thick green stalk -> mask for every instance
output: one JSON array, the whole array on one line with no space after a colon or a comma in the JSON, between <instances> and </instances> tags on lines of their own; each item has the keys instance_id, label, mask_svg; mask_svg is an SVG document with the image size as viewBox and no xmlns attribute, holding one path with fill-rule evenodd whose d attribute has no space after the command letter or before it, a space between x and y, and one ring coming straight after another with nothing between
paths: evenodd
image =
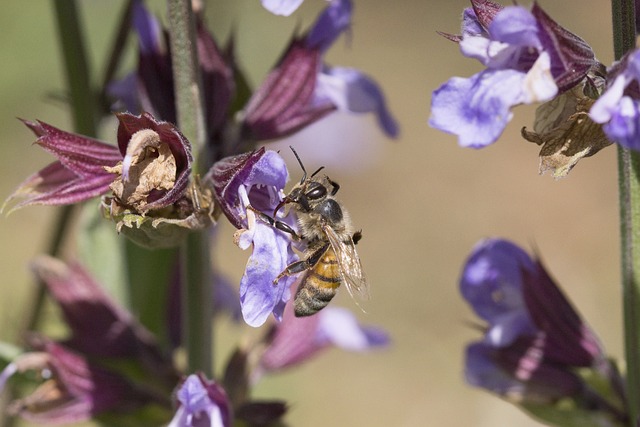
<instances>
[{"instance_id":1,"label":"thick green stalk","mask_svg":"<svg viewBox=\"0 0 640 427\"><path fill-rule=\"evenodd\" d=\"M622 277L625 347L625 355L627 371L627 388L628 394L630 425L635 427L640 413L640 254L640 153L618 146L619 192L621 231ZM612 0L612 6L615 58L619 59L628 51L635 48L635 9L634 0Z\"/></svg>"},{"instance_id":2,"label":"thick green stalk","mask_svg":"<svg viewBox=\"0 0 640 427\"><path fill-rule=\"evenodd\" d=\"M213 367L212 304L212 284L207 236L206 232L190 233L182 249L182 259L185 270L182 293L182 321L184 345L187 351L188 370L192 372L201 371L211 377ZM204 115L204 109L195 37L195 19L191 6L191 0L168 0L168 15L178 123L180 129L191 143L196 156L204 150L207 138ZM195 158L193 173L194 177L200 172L198 158Z\"/></svg>"}]
</instances>

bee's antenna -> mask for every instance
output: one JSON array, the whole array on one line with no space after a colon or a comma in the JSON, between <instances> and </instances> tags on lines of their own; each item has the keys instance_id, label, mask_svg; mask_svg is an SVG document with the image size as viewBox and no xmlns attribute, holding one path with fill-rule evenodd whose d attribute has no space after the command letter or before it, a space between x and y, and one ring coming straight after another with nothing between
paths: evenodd
<instances>
[{"instance_id":1,"label":"bee's antenna","mask_svg":"<svg viewBox=\"0 0 640 427\"><path fill-rule=\"evenodd\" d=\"M311 176L312 178L316 175L322 170L324 169L324 166L321 166L319 169L314 172Z\"/></svg>"},{"instance_id":2,"label":"bee's antenna","mask_svg":"<svg viewBox=\"0 0 640 427\"><path fill-rule=\"evenodd\" d=\"M301 184L305 181L307 176L307 172L299 156L295 150L291 145L290 148L294 154L301 167L301 168L303 171L303 176L300 182Z\"/></svg>"}]
</instances>

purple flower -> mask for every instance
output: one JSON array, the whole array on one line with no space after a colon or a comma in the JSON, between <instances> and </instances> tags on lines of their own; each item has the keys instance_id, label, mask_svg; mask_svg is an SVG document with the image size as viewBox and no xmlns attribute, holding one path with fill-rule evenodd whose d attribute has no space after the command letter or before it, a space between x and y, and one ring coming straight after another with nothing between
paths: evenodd
<instances>
[{"instance_id":1,"label":"purple flower","mask_svg":"<svg viewBox=\"0 0 640 427\"><path fill-rule=\"evenodd\" d=\"M243 124L247 133L255 140L265 140L284 137L292 134L325 116L336 109L350 113L375 113L382 128L388 136L395 137L398 133L398 126L388 110L381 90L371 79L357 70L344 68L333 68L322 63L322 55L351 24L352 5L350 0L336 0L331 3L318 18L315 24L304 37L294 39L282 59L252 96L244 110Z\"/></svg>"},{"instance_id":2,"label":"purple flower","mask_svg":"<svg viewBox=\"0 0 640 427\"><path fill-rule=\"evenodd\" d=\"M431 107L432 113L429 123L432 127L458 136L460 146L480 148L496 141L512 117L511 107L521 104L528 104L550 100L560 91L568 90L583 79L591 67L597 63L589 46L581 39L558 25L535 2L531 12L520 6L503 7L488 0L472 0L472 7L465 10L462 27L462 36L442 34L451 40L458 42L463 55L477 59L488 68L469 78L454 77L437 89L433 94Z\"/></svg>"},{"instance_id":3,"label":"purple flower","mask_svg":"<svg viewBox=\"0 0 640 427\"><path fill-rule=\"evenodd\" d=\"M375 348L388 345L389 341L388 335L379 328L360 325L353 314L347 309L330 306L321 311L317 315L299 318L293 314L293 304L287 304L282 322L276 325L272 340L260 359L257 375L267 372L272 372L292 367L310 359L326 348L333 346L350 351L365 351Z\"/></svg>"},{"instance_id":4,"label":"purple flower","mask_svg":"<svg viewBox=\"0 0 640 427\"><path fill-rule=\"evenodd\" d=\"M38 424L66 424L90 420L94 416L110 410L122 410L126 407L128 411L132 411L154 400L152 396L136 388L121 376L90 363L86 358L61 345L43 338L36 340L33 336L31 341L36 350L19 356L0 373L0 392L9 377L15 374L30 371L44 374L43 381L29 396L14 401L9 405L8 412Z\"/></svg>"},{"instance_id":5,"label":"purple flower","mask_svg":"<svg viewBox=\"0 0 640 427\"><path fill-rule=\"evenodd\" d=\"M640 94L638 90L638 84L640 80L640 51L634 50L628 54L617 64L610 71L609 77L613 82L591 108L590 113L591 119L597 123L604 124L603 129L608 137L629 149L640 150Z\"/></svg>"},{"instance_id":6,"label":"purple flower","mask_svg":"<svg viewBox=\"0 0 640 427\"><path fill-rule=\"evenodd\" d=\"M292 249L290 236L278 230L255 217L255 212L247 208L249 205L255 209L268 215L272 215L275 208L282 199L282 191L288 178L288 174L285 163L278 153L262 148L253 152L227 158L215 163L205 180L213 183L215 199L231 223L240 230L236 233L236 242L244 250L252 245L253 249L240 285L240 294L243 317L248 325L261 326L272 312L278 320L281 318L285 303L290 297L289 288L295 277L285 277L274 286L273 281L289 264L297 259ZM289 221L293 226L293 220L284 218L278 220Z\"/></svg>"},{"instance_id":7,"label":"purple flower","mask_svg":"<svg viewBox=\"0 0 640 427\"><path fill-rule=\"evenodd\" d=\"M180 405L168 427L230 427L232 424L230 406L226 394L222 388L213 381L207 380L202 374L192 375L188 376L175 394Z\"/></svg>"},{"instance_id":8,"label":"purple flower","mask_svg":"<svg viewBox=\"0 0 640 427\"><path fill-rule=\"evenodd\" d=\"M105 170L105 166L114 167L122 158L117 147L102 142L94 139L66 132L40 121L23 121L38 137L36 144L57 157L58 161L54 162L26 179L6 201L5 205L14 199L19 198L24 199L14 206L12 210L35 204L52 205L65 205L81 202L108 192L115 176Z\"/></svg>"},{"instance_id":9,"label":"purple flower","mask_svg":"<svg viewBox=\"0 0 640 427\"><path fill-rule=\"evenodd\" d=\"M138 35L139 43L138 69L120 81L110 83L109 94L120 100L128 111L136 113L146 111L161 119L172 123L176 122L173 74L171 64L171 54L168 47L167 35L156 18L146 10L143 2L137 0L133 6L132 24ZM202 21L198 19L196 25L196 39L202 79L206 118L211 138L218 138L228 117L230 104L235 92L235 84L232 64L229 56L222 53L211 33L207 31Z\"/></svg>"},{"instance_id":10,"label":"purple flower","mask_svg":"<svg viewBox=\"0 0 640 427\"><path fill-rule=\"evenodd\" d=\"M121 358L137 361L157 379L164 378L167 384L173 383L176 379L172 364L161 351L152 334L135 320L133 316L109 297L87 271L78 264L72 263L68 265L56 259L41 255L30 266L38 279L44 283L53 299L59 304L65 321L71 332L71 337L63 343L70 348L83 354L103 358Z\"/></svg>"},{"instance_id":11,"label":"purple flower","mask_svg":"<svg viewBox=\"0 0 640 427\"><path fill-rule=\"evenodd\" d=\"M303 0L261 0L263 7L272 13L276 15L289 16L302 4Z\"/></svg>"},{"instance_id":12,"label":"purple flower","mask_svg":"<svg viewBox=\"0 0 640 427\"><path fill-rule=\"evenodd\" d=\"M582 367L601 369L606 365L604 352L596 336L575 310L550 277L540 262L532 259L520 248L508 241L497 239L488 239L480 242L474 249L465 265L460 283L461 292L477 314L489 324L483 341L470 345L467 350L466 375L470 383L490 390L504 396L525 398L529 401L544 400L552 401L561 395L571 395L582 390L581 382L571 369Z\"/></svg>"}]
</instances>

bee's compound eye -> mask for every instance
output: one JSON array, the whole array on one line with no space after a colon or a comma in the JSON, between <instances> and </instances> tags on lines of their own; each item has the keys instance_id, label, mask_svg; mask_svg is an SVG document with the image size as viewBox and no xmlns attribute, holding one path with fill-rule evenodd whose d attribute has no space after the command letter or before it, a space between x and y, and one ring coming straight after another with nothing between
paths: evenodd
<instances>
[{"instance_id":1,"label":"bee's compound eye","mask_svg":"<svg viewBox=\"0 0 640 427\"><path fill-rule=\"evenodd\" d=\"M312 200L316 200L326 196L327 192L326 188L319 184L311 189L305 194L306 198Z\"/></svg>"}]
</instances>

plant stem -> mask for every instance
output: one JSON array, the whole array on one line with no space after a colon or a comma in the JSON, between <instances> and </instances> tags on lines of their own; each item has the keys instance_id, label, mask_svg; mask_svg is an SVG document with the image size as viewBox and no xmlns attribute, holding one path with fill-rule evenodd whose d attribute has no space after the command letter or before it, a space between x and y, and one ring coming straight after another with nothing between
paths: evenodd
<instances>
[{"instance_id":1,"label":"plant stem","mask_svg":"<svg viewBox=\"0 0 640 427\"><path fill-rule=\"evenodd\" d=\"M72 0L54 0L55 15L61 51L63 59L74 130L88 136L96 136L95 99L91 87L89 70L84 43L83 31L79 23L76 2ZM47 253L54 256L58 254L71 225L70 220L75 210L75 206L65 206L58 209L57 217L55 221ZM34 330L38 325L45 295L45 288L43 282L38 282L36 292L33 303L27 313L25 324L26 330Z\"/></svg>"},{"instance_id":2,"label":"plant stem","mask_svg":"<svg viewBox=\"0 0 640 427\"><path fill-rule=\"evenodd\" d=\"M190 233L182 249L182 259L185 270L182 293L182 321L184 345L187 351L188 372L201 371L211 377L213 365L212 306L213 301L212 292L213 285L210 268L209 250L206 232ZM168 0L168 16L178 125L181 131L191 143L195 155L202 155L207 139L204 115L204 106L201 88L200 70L197 55L195 20L190 0ZM193 177L199 173L199 164L196 156L193 168Z\"/></svg>"},{"instance_id":3,"label":"plant stem","mask_svg":"<svg viewBox=\"0 0 640 427\"><path fill-rule=\"evenodd\" d=\"M624 320L625 352L629 418L631 426L635 427L640 413L640 333L640 153L623 148L618 144L618 163L621 243L622 265L622 289ZM628 51L635 47L635 7L634 0L612 0L612 6L615 58L619 59Z\"/></svg>"}]
</instances>

